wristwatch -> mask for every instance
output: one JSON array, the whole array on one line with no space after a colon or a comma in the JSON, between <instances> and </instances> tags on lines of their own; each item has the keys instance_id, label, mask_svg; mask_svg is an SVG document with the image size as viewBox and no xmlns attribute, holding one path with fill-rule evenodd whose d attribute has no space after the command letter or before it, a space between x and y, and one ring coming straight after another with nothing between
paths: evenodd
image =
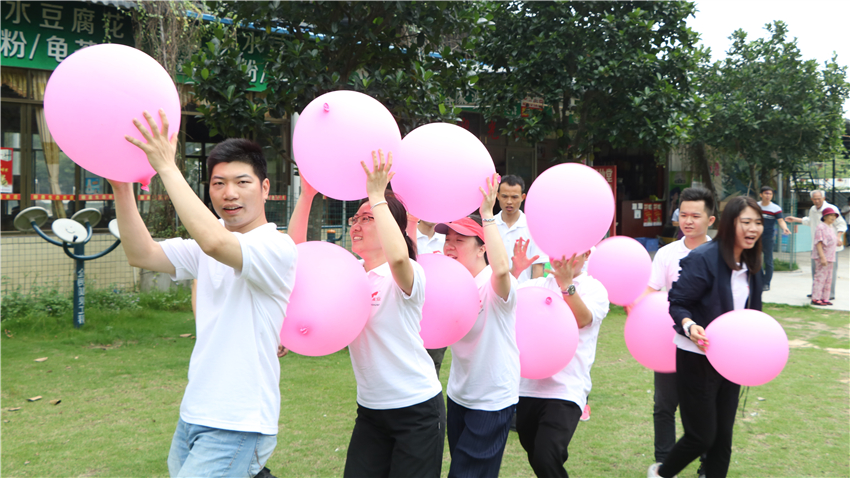
<instances>
[{"instance_id":1,"label":"wristwatch","mask_svg":"<svg viewBox=\"0 0 850 478\"><path fill-rule=\"evenodd\" d=\"M690 329L693 325L697 325L695 321L690 321L692 322L688 322L688 324L683 327L684 332L686 337L690 338L691 334L690 333Z\"/></svg>"},{"instance_id":2,"label":"wristwatch","mask_svg":"<svg viewBox=\"0 0 850 478\"><path fill-rule=\"evenodd\" d=\"M571 296L575 294L576 290L575 286L574 284L570 284L567 288L566 290L562 290L562 294L568 295Z\"/></svg>"}]
</instances>

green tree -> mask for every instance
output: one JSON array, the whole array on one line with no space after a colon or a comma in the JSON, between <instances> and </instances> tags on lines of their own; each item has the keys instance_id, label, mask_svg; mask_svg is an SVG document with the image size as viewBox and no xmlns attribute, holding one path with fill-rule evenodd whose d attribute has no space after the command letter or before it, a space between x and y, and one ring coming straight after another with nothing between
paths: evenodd
<instances>
[{"instance_id":1,"label":"green tree","mask_svg":"<svg viewBox=\"0 0 850 478\"><path fill-rule=\"evenodd\" d=\"M850 91L846 78L846 67L838 66L836 55L819 70L816 60L803 60L795 39L787 39L787 27L782 21L765 25L770 37L748 41L746 32L737 29L731 36L733 44L725 59L706 66L700 72L699 87L710 112L710 120L702 123L698 129L696 147L704 151L707 145L712 156L720 161L726 173L733 175L756 190L779 172L787 175L807 163L815 161L830 161L843 150L841 138L846 123L842 116L842 106Z\"/></svg>"},{"instance_id":2,"label":"green tree","mask_svg":"<svg viewBox=\"0 0 850 478\"><path fill-rule=\"evenodd\" d=\"M220 22L213 25L210 41L184 67L184 72L194 80L196 96L207 104L201 110L207 123L217 132L231 136L254 132L263 133L263 119L267 113L274 117L283 117L300 111L317 96L334 90L347 89L363 92L381 101L393 114L404 132L430 121L455 121L459 113L456 101L468 93L477 79L472 73L467 56L480 29L478 7L474 4L447 2L224 2L212 4L217 17L232 20L231 24ZM267 88L262 96L248 92L248 65L239 45L239 36L252 34L254 44L263 51Z\"/></svg>"},{"instance_id":3,"label":"green tree","mask_svg":"<svg viewBox=\"0 0 850 478\"><path fill-rule=\"evenodd\" d=\"M704 53L697 45L698 35L686 25L686 20L695 10L694 4L685 2L497 2L487 17L495 26L485 30L476 54L489 72L481 74L479 104L486 107L487 118L506 117L508 125L504 131L534 144L552 135L557 136L560 153L573 158L586 155L590 157L604 144L615 148L637 146L657 151L664 151L685 142L699 112L700 103L693 90L691 77ZM549 108L526 111L526 118L517 111L523 97L541 97Z\"/></svg>"}]
</instances>

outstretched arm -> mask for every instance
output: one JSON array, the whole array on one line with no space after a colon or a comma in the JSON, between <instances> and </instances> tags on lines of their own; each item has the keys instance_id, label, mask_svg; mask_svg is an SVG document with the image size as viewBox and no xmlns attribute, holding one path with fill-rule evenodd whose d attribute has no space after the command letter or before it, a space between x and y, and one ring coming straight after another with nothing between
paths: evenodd
<instances>
[{"instance_id":1,"label":"outstretched arm","mask_svg":"<svg viewBox=\"0 0 850 478\"><path fill-rule=\"evenodd\" d=\"M164 111L159 110L162 128L158 128L152 116L147 112L143 113L150 129L149 131L139 120L133 119L134 123L147 142L142 142L130 136L125 136L126 140L144 151L152 167L159 175L180 218L182 223L192 237L206 254L220 262L241 271L242 265L242 252L240 243L235 236L220 225L212 213L197 196L187 182L175 162L177 139L176 133L169 138L169 124Z\"/></svg>"},{"instance_id":2,"label":"outstretched arm","mask_svg":"<svg viewBox=\"0 0 850 478\"><path fill-rule=\"evenodd\" d=\"M174 266L170 261L159 244L153 240L138 211L135 200L132 184L112 181L110 180L114 195L116 215L121 236L123 249L131 266L174 275L176 271Z\"/></svg>"},{"instance_id":3,"label":"outstretched arm","mask_svg":"<svg viewBox=\"0 0 850 478\"><path fill-rule=\"evenodd\" d=\"M302 172L300 175L301 185L301 192L295 205L287 227L287 233L297 245L307 241L308 222L311 209L312 203L317 192L307 181Z\"/></svg>"},{"instance_id":4,"label":"outstretched arm","mask_svg":"<svg viewBox=\"0 0 850 478\"><path fill-rule=\"evenodd\" d=\"M504 300L507 300L511 290L511 271L510 262L496 225L493 219L493 208L497 197L499 180L496 174L487 179L487 191L479 187L483 197L479 212L483 221L484 239L487 257L492 270L491 285L496 294Z\"/></svg>"},{"instance_id":5,"label":"outstretched arm","mask_svg":"<svg viewBox=\"0 0 850 478\"><path fill-rule=\"evenodd\" d=\"M385 199L385 191L389 182L395 174L390 172L392 165L392 152L389 153L385 163L383 152L379 149L377 153L372 152L373 167L371 171L362 160L361 164L367 176L367 192L372 213L374 217L379 240L395 281L405 294L411 295L414 279L414 271L409 259L407 243L402 232L391 213Z\"/></svg>"}]
</instances>

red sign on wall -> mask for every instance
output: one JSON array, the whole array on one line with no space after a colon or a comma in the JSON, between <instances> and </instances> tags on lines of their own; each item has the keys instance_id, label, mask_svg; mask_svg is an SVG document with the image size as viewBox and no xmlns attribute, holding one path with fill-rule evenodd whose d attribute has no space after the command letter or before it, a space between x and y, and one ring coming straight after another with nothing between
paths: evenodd
<instances>
[{"instance_id":1,"label":"red sign on wall","mask_svg":"<svg viewBox=\"0 0 850 478\"><path fill-rule=\"evenodd\" d=\"M11 148L0 148L0 193L13 193L13 154L14 150Z\"/></svg>"}]
</instances>

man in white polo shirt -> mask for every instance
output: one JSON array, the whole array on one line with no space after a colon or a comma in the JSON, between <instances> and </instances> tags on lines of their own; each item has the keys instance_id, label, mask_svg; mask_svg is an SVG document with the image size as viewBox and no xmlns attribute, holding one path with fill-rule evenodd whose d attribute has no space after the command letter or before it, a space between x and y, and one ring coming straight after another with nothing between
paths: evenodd
<instances>
[{"instance_id":1,"label":"man in white polo shirt","mask_svg":"<svg viewBox=\"0 0 850 478\"><path fill-rule=\"evenodd\" d=\"M531 379L521 378L517 411L517 430L520 442L526 452L530 464L537 477L568 477L564 465L568 458L568 447L578 424L592 386L590 371L595 359L596 346L601 323L609 311L609 303L607 291L602 284L582 271L584 264L591 253L589 252L559 261L552 260L552 272L548 277L528 280L519 287L540 286L559 293L572 311L579 328L579 340L575 355L565 367L551 377L543 379Z\"/></svg>"},{"instance_id":2,"label":"man in white polo shirt","mask_svg":"<svg viewBox=\"0 0 850 478\"><path fill-rule=\"evenodd\" d=\"M517 279L519 284L536 277L543 277L544 264L550 260L537 246L534 242L529 231L526 217L520 208L526 197L524 180L520 177L513 175L503 176L499 188L499 192L497 197L501 210L495 217L498 230L507 251L509 258L513 258L515 247L519 242L526 249L527 257L532 258L532 265L517 274L513 274Z\"/></svg>"},{"instance_id":3,"label":"man in white polo shirt","mask_svg":"<svg viewBox=\"0 0 850 478\"><path fill-rule=\"evenodd\" d=\"M660 248L653 259L651 274L647 289L635 302L636 303L649 293L665 289L669 290L678 278L680 271L679 261L686 256L694 249L711 240L706 231L715 222L713 197L707 189L696 187L683 190L680 198L679 227L684 236L680 239ZM675 412L679 402L677 388L676 373L668 373L654 372L654 441L655 449L654 454L656 463L662 463L676 442Z\"/></svg>"},{"instance_id":4,"label":"man in white polo shirt","mask_svg":"<svg viewBox=\"0 0 850 478\"><path fill-rule=\"evenodd\" d=\"M217 145L210 154L207 164L210 175L210 196L219 221L197 196L175 164L177 133L169 139L167 118L161 111L162 129L144 112L151 131L134 121L146 141L125 137L145 152L152 167L159 175L173 204L192 240L176 238L157 243L151 237L136 208L132 184L112 182L115 195L116 213L124 249L130 265L169 274L175 280L197 279L196 342L189 364L188 380L167 462L171 477L224 476L252 478L260 472L275 447L280 411L280 367L277 352L279 336L294 283L297 252L294 242L266 220L264 206L269 190L265 159L259 144L243 139L229 139Z\"/></svg>"},{"instance_id":5,"label":"man in white polo shirt","mask_svg":"<svg viewBox=\"0 0 850 478\"><path fill-rule=\"evenodd\" d=\"M823 190L817 190L809 192L813 205L810 209L807 217L799 218L792 216L785 217L787 223L798 223L810 226L813 248L815 231L821 220L823 209L828 206L834 207L837 212L837 207L825 201L825 195ZM840 214L832 226L836 233L838 238L836 252L844 250L844 235L847 230L847 223ZM835 300L835 285L837 281L838 269L838 256L837 254L833 266L833 277L830 294L830 300ZM812 258L811 267L813 281L816 268L816 261Z\"/></svg>"}]
</instances>

